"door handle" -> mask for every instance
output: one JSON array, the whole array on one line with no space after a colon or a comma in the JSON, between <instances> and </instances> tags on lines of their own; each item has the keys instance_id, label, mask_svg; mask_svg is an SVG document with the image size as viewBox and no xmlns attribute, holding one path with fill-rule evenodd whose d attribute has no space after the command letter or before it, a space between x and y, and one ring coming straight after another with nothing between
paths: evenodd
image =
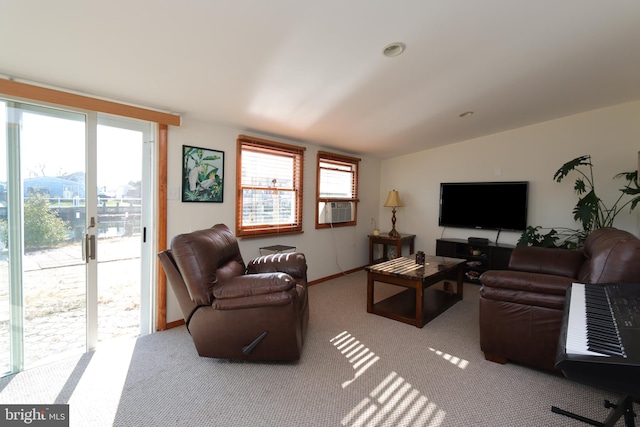
<instances>
[{"instance_id":1,"label":"door handle","mask_svg":"<svg viewBox=\"0 0 640 427\"><path fill-rule=\"evenodd\" d=\"M95 240L96 235L85 234L85 240L83 248L83 258L87 264L91 260L96 260L95 245L96 241Z\"/></svg>"},{"instance_id":2,"label":"door handle","mask_svg":"<svg viewBox=\"0 0 640 427\"><path fill-rule=\"evenodd\" d=\"M96 245L95 235L90 235L88 232L91 228L95 228L96 224L95 217L90 217L90 225L87 227L87 233L84 234L84 243L82 249L82 259L86 262L84 263L89 263L89 260L96 260L95 244Z\"/></svg>"}]
</instances>

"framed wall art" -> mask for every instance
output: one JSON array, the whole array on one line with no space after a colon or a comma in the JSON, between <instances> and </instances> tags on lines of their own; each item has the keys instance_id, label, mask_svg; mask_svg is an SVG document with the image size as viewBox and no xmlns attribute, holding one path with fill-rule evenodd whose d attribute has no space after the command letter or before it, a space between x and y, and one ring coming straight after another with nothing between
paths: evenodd
<instances>
[{"instance_id":1,"label":"framed wall art","mask_svg":"<svg viewBox=\"0 0 640 427\"><path fill-rule=\"evenodd\" d=\"M216 150L183 145L182 176L182 202L223 202L224 158L224 152Z\"/></svg>"}]
</instances>

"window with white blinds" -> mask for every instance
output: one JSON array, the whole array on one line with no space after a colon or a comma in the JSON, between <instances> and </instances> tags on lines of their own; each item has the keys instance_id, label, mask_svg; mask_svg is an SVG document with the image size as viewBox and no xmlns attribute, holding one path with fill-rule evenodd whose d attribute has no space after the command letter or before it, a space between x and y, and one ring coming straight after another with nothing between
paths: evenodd
<instances>
[{"instance_id":1,"label":"window with white blinds","mask_svg":"<svg viewBox=\"0 0 640 427\"><path fill-rule=\"evenodd\" d=\"M303 169L305 148L247 136L241 134L237 140L237 169L236 224L236 234L242 237L259 235L302 232Z\"/></svg>"},{"instance_id":2,"label":"window with white blinds","mask_svg":"<svg viewBox=\"0 0 640 427\"><path fill-rule=\"evenodd\" d=\"M333 226L348 226L357 225L358 179L358 167L360 159L352 157L323 151L319 151L317 155L317 182L316 197L317 201L316 220L316 228L325 228Z\"/></svg>"}]
</instances>

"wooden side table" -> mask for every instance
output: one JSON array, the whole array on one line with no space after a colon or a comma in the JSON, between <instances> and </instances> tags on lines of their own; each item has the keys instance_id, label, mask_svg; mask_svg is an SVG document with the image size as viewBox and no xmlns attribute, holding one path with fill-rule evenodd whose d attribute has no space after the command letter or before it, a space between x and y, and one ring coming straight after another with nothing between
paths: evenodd
<instances>
[{"instance_id":1,"label":"wooden side table","mask_svg":"<svg viewBox=\"0 0 640 427\"><path fill-rule=\"evenodd\" d=\"M414 247L415 235L411 234L402 234L397 238L389 236L388 233L380 233L380 235L368 235L369 241L369 265L380 263L388 260L388 246L392 246L396 248L396 257L402 257L402 249L404 245L409 245L409 254L414 254ZM382 245L382 258L378 259L374 259L374 245Z\"/></svg>"}]
</instances>

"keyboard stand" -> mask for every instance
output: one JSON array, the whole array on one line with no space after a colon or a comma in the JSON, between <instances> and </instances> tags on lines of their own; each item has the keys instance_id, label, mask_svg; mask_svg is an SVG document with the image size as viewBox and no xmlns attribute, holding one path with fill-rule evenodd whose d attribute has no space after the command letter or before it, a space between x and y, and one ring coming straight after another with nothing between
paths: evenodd
<instances>
[{"instance_id":1,"label":"keyboard stand","mask_svg":"<svg viewBox=\"0 0 640 427\"><path fill-rule=\"evenodd\" d=\"M594 426L603 427L613 427L620 418L624 415L625 425L627 427L635 427L633 407L634 398L631 396L626 396L616 404L612 404L607 400L604 401L605 408L611 408L613 410L604 422L599 422L552 406L552 412L566 416Z\"/></svg>"}]
</instances>

